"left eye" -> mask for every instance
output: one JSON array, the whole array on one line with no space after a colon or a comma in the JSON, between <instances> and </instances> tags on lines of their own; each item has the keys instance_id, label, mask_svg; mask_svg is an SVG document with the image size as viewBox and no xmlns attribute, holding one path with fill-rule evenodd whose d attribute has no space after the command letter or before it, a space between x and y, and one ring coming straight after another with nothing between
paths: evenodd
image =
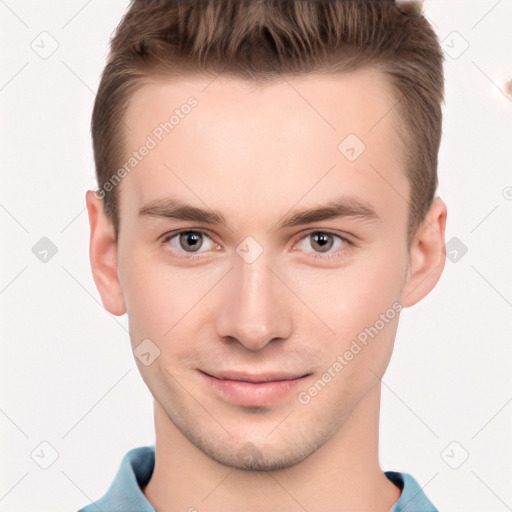
<instances>
[{"instance_id":1,"label":"left eye","mask_svg":"<svg viewBox=\"0 0 512 512\"><path fill-rule=\"evenodd\" d=\"M321 253L336 252L336 250L330 251L333 247L337 250L348 242L342 237L333 233L322 231L316 231L308 234L300 240L302 242L306 242ZM333 239L338 239L337 245L334 240Z\"/></svg>"}]
</instances>

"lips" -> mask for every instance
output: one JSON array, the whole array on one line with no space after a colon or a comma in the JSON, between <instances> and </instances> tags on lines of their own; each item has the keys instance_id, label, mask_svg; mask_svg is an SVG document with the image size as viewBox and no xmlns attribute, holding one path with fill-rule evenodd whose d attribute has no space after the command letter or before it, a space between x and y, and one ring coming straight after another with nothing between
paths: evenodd
<instances>
[{"instance_id":1,"label":"lips","mask_svg":"<svg viewBox=\"0 0 512 512\"><path fill-rule=\"evenodd\" d=\"M209 373L203 372L212 377L222 380L230 380L244 382L258 383L274 381L294 380L305 376L307 374L294 374L272 373L249 374L234 372Z\"/></svg>"},{"instance_id":2,"label":"lips","mask_svg":"<svg viewBox=\"0 0 512 512\"><path fill-rule=\"evenodd\" d=\"M307 378L310 374L290 374L271 372L266 373L252 374L236 372L217 372L213 375L199 370L201 377L210 390L220 399L233 404L250 407L264 407L283 400L289 396L293 390Z\"/></svg>"}]
</instances>

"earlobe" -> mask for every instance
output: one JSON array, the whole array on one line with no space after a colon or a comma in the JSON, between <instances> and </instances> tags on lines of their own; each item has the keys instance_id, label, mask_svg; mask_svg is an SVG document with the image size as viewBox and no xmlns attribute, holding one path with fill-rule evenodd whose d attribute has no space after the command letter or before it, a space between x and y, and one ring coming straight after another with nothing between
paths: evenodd
<instances>
[{"instance_id":1,"label":"earlobe","mask_svg":"<svg viewBox=\"0 0 512 512\"><path fill-rule=\"evenodd\" d=\"M425 219L420 227L410 250L410 266L402 292L401 301L403 307L410 307L424 298L436 285L443 271L446 259L445 248L445 233L447 210L445 203L438 197L435 198Z\"/></svg>"},{"instance_id":2,"label":"earlobe","mask_svg":"<svg viewBox=\"0 0 512 512\"><path fill-rule=\"evenodd\" d=\"M89 254L92 273L95 284L100 294L103 305L107 311L116 316L120 316L126 313L126 307L118 275L118 249L115 237L113 225L104 213L103 202L91 189L86 192L86 203L88 212L90 228L90 239Z\"/></svg>"}]
</instances>

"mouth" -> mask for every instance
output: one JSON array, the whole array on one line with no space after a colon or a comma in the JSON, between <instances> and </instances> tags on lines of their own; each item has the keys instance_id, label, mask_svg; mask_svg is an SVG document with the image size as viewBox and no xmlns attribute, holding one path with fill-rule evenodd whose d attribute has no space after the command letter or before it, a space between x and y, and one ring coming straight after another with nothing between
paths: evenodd
<instances>
[{"instance_id":1,"label":"mouth","mask_svg":"<svg viewBox=\"0 0 512 512\"><path fill-rule=\"evenodd\" d=\"M284 399L311 374L287 374L280 372L272 372L256 374L252 374L236 372L216 372L213 375L200 370L199 373L211 391L212 391L221 399L238 405L250 407L262 407L267 406Z\"/></svg>"},{"instance_id":2,"label":"mouth","mask_svg":"<svg viewBox=\"0 0 512 512\"><path fill-rule=\"evenodd\" d=\"M237 372L218 372L209 374L206 372L202 372L207 375L220 380L230 380L242 382L261 383L275 381L280 381L295 380L306 376L310 374L295 374L273 373L250 374Z\"/></svg>"}]
</instances>

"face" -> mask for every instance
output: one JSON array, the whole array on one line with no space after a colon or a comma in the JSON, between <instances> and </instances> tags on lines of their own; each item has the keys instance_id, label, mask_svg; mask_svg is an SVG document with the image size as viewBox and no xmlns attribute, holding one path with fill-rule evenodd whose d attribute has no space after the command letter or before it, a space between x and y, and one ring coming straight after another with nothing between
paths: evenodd
<instances>
[{"instance_id":1,"label":"face","mask_svg":"<svg viewBox=\"0 0 512 512\"><path fill-rule=\"evenodd\" d=\"M396 99L386 79L375 70L361 70L350 74L283 81L260 88L221 77L213 81L197 77L174 82L157 81L145 85L133 95L126 114L128 159L138 150L137 164L121 179L120 192L119 282L129 319L132 348L147 353L145 364L136 359L143 378L170 423L212 459L232 467L273 470L298 463L341 432L344 424L369 390L378 383L389 362L398 322L401 295L408 271L407 224L409 188L396 135L396 119L389 112ZM297 214L318 209L315 215Z\"/></svg>"}]
</instances>

